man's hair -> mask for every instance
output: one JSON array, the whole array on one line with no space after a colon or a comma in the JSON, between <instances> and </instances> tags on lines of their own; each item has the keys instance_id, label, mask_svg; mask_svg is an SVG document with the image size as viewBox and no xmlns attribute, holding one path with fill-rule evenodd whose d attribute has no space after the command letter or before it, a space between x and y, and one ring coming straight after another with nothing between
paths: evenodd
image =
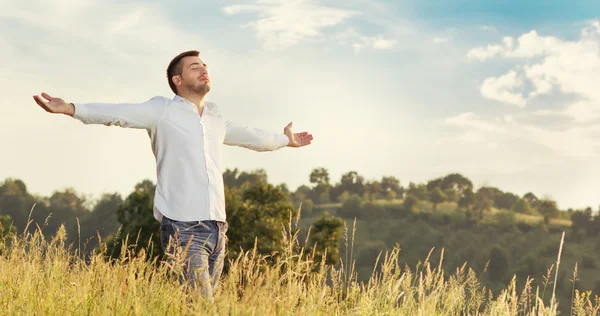
<instances>
[{"instance_id":1,"label":"man's hair","mask_svg":"<svg viewBox=\"0 0 600 316\"><path fill-rule=\"evenodd\" d=\"M174 58L172 60L169 64L167 68L167 77L169 85L174 94L177 94L176 86L172 80L172 77L176 75L181 75L183 69L181 64L181 60L185 57L194 56L192 57L197 57L200 55L199 51L192 50L181 53Z\"/></svg>"}]
</instances>

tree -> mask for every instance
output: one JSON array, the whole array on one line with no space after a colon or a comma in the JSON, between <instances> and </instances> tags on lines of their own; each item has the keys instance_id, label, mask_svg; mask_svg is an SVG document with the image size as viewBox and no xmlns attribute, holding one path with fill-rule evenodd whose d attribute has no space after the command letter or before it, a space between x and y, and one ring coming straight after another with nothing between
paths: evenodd
<instances>
[{"instance_id":1,"label":"tree","mask_svg":"<svg viewBox=\"0 0 600 316\"><path fill-rule=\"evenodd\" d=\"M340 256L339 245L344 221L338 217L332 216L327 212L323 212L320 218L312 224L314 228L311 233L309 244L311 252L314 246L316 258L318 262L326 252L326 259L325 263L329 265L337 265L340 261Z\"/></svg>"},{"instance_id":2,"label":"tree","mask_svg":"<svg viewBox=\"0 0 600 316\"><path fill-rule=\"evenodd\" d=\"M587 232L588 235L591 236L596 236L600 234L600 212L598 212L594 217L593 221L590 222L588 231ZM600 240L599 238L599 242L600 244Z\"/></svg>"},{"instance_id":3,"label":"tree","mask_svg":"<svg viewBox=\"0 0 600 316\"><path fill-rule=\"evenodd\" d=\"M260 182L255 186L247 188L244 192L239 188L225 188L226 209L229 226L227 234L229 239L228 251L231 257L236 258L242 250L249 250L253 248L256 242L258 253L262 255L276 255L284 250L282 232L283 226L287 227L290 217L295 218L297 211L281 190L271 184Z\"/></svg>"},{"instance_id":4,"label":"tree","mask_svg":"<svg viewBox=\"0 0 600 316\"><path fill-rule=\"evenodd\" d=\"M397 197L396 192L392 191L388 191L386 194L385 199L388 201L392 201L396 199Z\"/></svg>"},{"instance_id":5,"label":"tree","mask_svg":"<svg viewBox=\"0 0 600 316\"><path fill-rule=\"evenodd\" d=\"M443 179L444 178L436 178L427 182L426 187L427 191L433 191L436 187L440 187L442 185Z\"/></svg>"},{"instance_id":6,"label":"tree","mask_svg":"<svg viewBox=\"0 0 600 316\"><path fill-rule=\"evenodd\" d=\"M384 242L380 240L370 241L365 242L363 246L358 249L358 255L355 263L359 266L366 266L373 267L378 257L381 253L380 261L381 263L383 257L385 256L386 246Z\"/></svg>"},{"instance_id":7,"label":"tree","mask_svg":"<svg viewBox=\"0 0 600 316\"><path fill-rule=\"evenodd\" d=\"M308 199L302 202L301 208L300 212L306 216L310 216L313 215L314 208L314 204L312 200ZM296 207L294 208L298 209L300 208Z\"/></svg>"},{"instance_id":8,"label":"tree","mask_svg":"<svg viewBox=\"0 0 600 316\"><path fill-rule=\"evenodd\" d=\"M117 211L123 202L121 195L117 193L113 194L103 194L95 204L92 212L81 221L81 241L85 247L82 251L86 252L94 248L99 245L98 234L103 240L118 230L120 224L118 220Z\"/></svg>"},{"instance_id":9,"label":"tree","mask_svg":"<svg viewBox=\"0 0 600 316\"><path fill-rule=\"evenodd\" d=\"M112 235L107 238L108 248L108 255L114 258L119 257L123 246L130 247L137 253L142 249L146 248L146 254L150 257L163 256L160 237L160 223L154 218L153 211L155 186L151 180L144 180L136 185L133 191L117 209L117 220L122 226L122 230L118 234Z\"/></svg>"},{"instance_id":10,"label":"tree","mask_svg":"<svg viewBox=\"0 0 600 316\"><path fill-rule=\"evenodd\" d=\"M383 192L387 197L389 192L393 192L395 197L400 198L403 196L403 189L400 184L400 181L396 178L392 176L383 176L381 181L380 183L382 192Z\"/></svg>"},{"instance_id":11,"label":"tree","mask_svg":"<svg viewBox=\"0 0 600 316\"><path fill-rule=\"evenodd\" d=\"M256 185L259 182L267 182L267 175L265 169L258 169L248 172L244 171L240 173L236 167L234 170L226 169L223 175L223 179L225 186L232 187L240 187L245 185L250 186Z\"/></svg>"},{"instance_id":12,"label":"tree","mask_svg":"<svg viewBox=\"0 0 600 316\"><path fill-rule=\"evenodd\" d=\"M417 184L410 182L406 194L414 197L418 199L419 200L427 200L428 197L427 194L428 191L426 185L422 184Z\"/></svg>"},{"instance_id":13,"label":"tree","mask_svg":"<svg viewBox=\"0 0 600 316\"><path fill-rule=\"evenodd\" d=\"M490 255L490 261L488 269L489 271L490 279L495 282L503 282L509 270L510 260L508 252L499 246L495 246L491 248Z\"/></svg>"},{"instance_id":14,"label":"tree","mask_svg":"<svg viewBox=\"0 0 600 316\"><path fill-rule=\"evenodd\" d=\"M443 185L442 189L453 189L459 193L459 195L468 190L472 190L473 186L472 182L469 179L458 173L451 173L444 177L443 182L442 180Z\"/></svg>"},{"instance_id":15,"label":"tree","mask_svg":"<svg viewBox=\"0 0 600 316\"><path fill-rule=\"evenodd\" d=\"M537 208L537 204L539 200L533 193L529 192L523 196L523 199L527 200L527 201L531 207L536 208Z\"/></svg>"},{"instance_id":16,"label":"tree","mask_svg":"<svg viewBox=\"0 0 600 316\"><path fill-rule=\"evenodd\" d=\"M315 168L311 173L309 179L311 184L314 184L318 186L319 184L324 185L329 185L330 183L329 174L326 168Z\"/></svg>"},{"instance_id":17,"label":"tree","mask_svg":"<svg viewBox=\"0 0 600 316\"><path fill-rule=\"evenodd\" d=\"M467 190L462 193L462 194L458 202L459 207L464 208L466 212L466 214L470 215L471 213L471 209L475 201L475 196L472 190Z\"/></svg>"},{"instance_id":18,"label":"tree","mask_svg":"<svg viewBox=\"0 0 600 316\"><path fill-rule=\"evenodd\" d=\"M493 200L491 196L490 196L493 191L488 190L484 187L481 187L476 193L474 197L473 206L474 210L479 214L479 220L482 220L484 212L488 211L493 205Z\"/></svg>"},{"instance_id":19,"label":"tree","mask_svg":"<svg viewBox=\"0 0 600 316\"><path fill-rule=\"evenodd\" d=\"M427 191L432 191L438 186L447 196L453 198L451 199L458 200L467 190L472 190L473 186L471 181L465 177L460 174L456 173L451 173L442 178L438 178L431 180L427 183ZM449 193L452 191L456 192L456 194Z\"/></svg>"},{"instance_id":20,"label":"tree","mask_svg":"<svg viewBox=\"0 0 600 316\"><path fill-rule=\"evenodd\" d=\"M47 223L47 227L45 228L45 232L51 235L55 234L61 225L64 224L67 231L67 236L70 241L74 241L78 239L77 220L81 221L91 214L85 205L87 201L85 197L79 196L75 190L71 188L68 188L63 191L55 191L48 200L49 204L48 211L50 218ZM46 219L44 215L39 220ZM38 217L40 214L44 214L38 211Z\"/></svg>"},{"instance_id":21,"label":"tree","mask_svg":"<svg viewBox=\"0 0 600 316\"><path fill-rule=\"evenodd\" d=\"M342 175L341 180L339 185L340 189L340 193L347 191L351 194L355 194L359 196L363 196L365 188L364 182L364 178L355 171L351 171Z\"/></svg>"},{"instance_id":22,"label":"tree","mask_svg":"<svg viewBox=\"0 0 600 316\"><path fill-rule=\"evenodd\" d=\"M513 205L512 210L515 212L525 214L532 214L533 210L529 203L527 199L521 198Z\"/></svg>"},{"instance_id":23,"label":"tree","mask_svg":"<svg viewBox=\"0 0 600 316\"><path fill-rule=\"evenodd\" d=\"M361 198L356 194L351 194L349 198L343 203L341 208L338 211L338 215L344 218L360 218L362 214L363 208L363 202Z\"/></svg>"},{"instance_id":24,"label":"tree","mask_svg":"<svg viewBox=\"0 0 600 316\"><path fill-rule=\"evenodd\" d=\"M365 200L372 201L377 199L381 199L383 197L381 185L379 182L375 181L368 181L365 186L365 190L364 195Z\"/></svg>"},{"instance_id":25,"label":"tree","mask_svg":"<svg viewBox=\"0 0 600 316\"><path fill-rule=\"evenodd\" d=\"M592 209L589 207L582 211L576 211L571 213L571 219L572 223L571 228L574 235L578 235L581 232L587 232L589 229L593 219L592 214Z\"/></svg>"},{"instance_id":26,"label":"tree","mask_svg":"<svg viewBox=\"0 0 600 316\"><path fill-rule=\"evenodd\" d=\"M445 196L440 187L435 187L430 193L429 199L430 201L433 205L433 211L436 212L437 206L440 202L441 203L445 201Z\"/></svg>"},{"instance_id":27,"label":"tree","mask_svg":"<svg viewBox=\"0 0 600 316\"><path fill-rule=\"evenodd\" d=\"M501 200L504 195L504 192L495 187L487 186L483 186L477 191L484 195L489 199L492 200L494 206L498 207L500 206L496 205L496 201Z\"/></svg>"},{"instance_id":28,"label":"tree","mask_svg":"<svg viewBox=\"0 0 600 316\"><path fill-rule=\"evenodd\" d=\"M513 208L516 203L520 200L519 197L512 193L508 192L509 193L504 193L494 198L494 205L499 208L509 210Z\"/></svg>"},{"instance_id":29,"label":"tree","mask_svg":"<svg viewBox=\"0 0 600 316\"><path fill-rule=\"evenodd\" d=\"M328 185L322 184L318 184L316 187L311 190L311 200L316 204L325 204L330 202L331 201L330 196L330 186Z\"/></svg>"},{"instance_id":30,"label":"tree","mask_svg":"<svg viewBox=\"0 0 600 316\"><path fill-rule=\"evenodd\" d=\"M413 213L418 202L418 199L412 195L408 195L404 200L402 204L402 209L406 212Z\"/></svg>"},{"instance_id":31,"label":"tree","mask_svg":"<svg viewBox=\"0 0 600 316\"><path fill-rule=\"evenodd\" d=\"M344 191L341 195L338 196L337 201L343 204L345 201L349 199L351 195L350 194L348 191Z\"/></svg>"},{"instance_id":32,"label":"tree","mask_svg":"<svg viewBox=\"0 0 600 316\"><path fill-rule=\"evenodd\" d=\"M32 196L27 191L26 185L21 180L8 178L0 186L0 215L7 215L11 217L18 231L22 231L27 224L30 210L35 202ZM35 208L38 210L39 206Z\"/></svg>"},{"instance_id":33,"label":"tree","mask_svg":"<svg viewBox=\"0 0 600 316\"><path fill-rule=\"evenodd\" d=\"M311 188L305 185L300 185L292 195L292 198L296 201L302 201L305 199L309 198L309 197L311 193Z\"/></svg>"},{"instance_id":34,"label":"tree","mask_svg":"<svg viewBox=\"0 0 600 316\"><path fill-rule=\"evenodd\" d=\"M330 195L330 191L331 187L329 181L329 175L328 171L324 168L317 168L312 171L310 175L310 183L316 185L311 191L311 199L317 204L322 204L331 202Z\"/></svg>"},{"instance_id":35,"label":"tree","mask_svg":"<svg viewBox=\"0 0 600 316\"><path fill-rule=\"evenodd\" d=\"M456 190L452 189L445 189L443 192L446 201L451 202L458 202L460 197L458 192Z\"/></svg>"},{"instance_id":36,"label":"tree","mask_svg":"<svg viewBox=\"0 0 600 316\"><path fill-rule=\"evenodd\" d=\"M554 218L558 216L559 212L556 202L549 198L545 198L543 199L538 201L537 204L538 212L544 216L544 222L547 226L548 225L551 218Z\"/></svg>"}]
</instances>

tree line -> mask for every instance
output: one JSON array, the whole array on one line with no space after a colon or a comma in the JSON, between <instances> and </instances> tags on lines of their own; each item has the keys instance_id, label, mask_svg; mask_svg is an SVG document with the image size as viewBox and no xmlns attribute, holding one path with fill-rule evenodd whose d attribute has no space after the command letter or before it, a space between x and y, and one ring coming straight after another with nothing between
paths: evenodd
<instances>
[{"instance_id":1,"label":"tree line","mask_svg":"<svg viewBox=\"0 0 600 316\"><path fill-rule=\"evenodd\" d=\"M276 253L281 247L281 230L299 210L306 216L321 215L310 222L313 227L306 246L315 247L324 254L327 248L327 263L339 264L339 241L344 219L379 217L383 216L394 218L415 210L421 202L425 201L431 204L433 213L443 203L456 205L456 210L464 214L465 221L478 223L482 221L492 208L505 210L516 213L543 216L545 226L553 219L560 218L572 220L571 232L577 239L600 234L600 215L589 207L582 210L559 210L555 201L548 197L539 198L531 192L521 196L490 186L474 187L472 181L458 173L453 173L421 183L410 182L404 187L395 176L384 176L379 180L367 180L355 171L343 173L339 181L332 183L327 169L320 167L312 170L308 177L309 184L302 185L292 192L285 184L274 185L269 183L266 172L261 169L248 172L228 169L223 174L226 191L227 214L230 227L229 234L231 254L235 256L242 249L247 249L256 243L261 253ZM135 185L132 192L124 198L118 193L104 194L95 200L79 194L72 188L56 191L47 197L30 194L24 182L18 179L6 179L0 186L0 228L6 232L23 232L26 227L29 232L38 229L49 235L55 233L60 225L64 225L71 242L77 242L84 251L90 251L96 248L102 239L107 242L113 255L117 256L125 245L130 248L130 243L150 244L149 253L155 257L162 254L158 237L159 223L151 216L155 184L149 180L144 180ZM396 206L384 208L376 201L386 201Z\"/></svg>"},{"instance_id":2,"label":"tree line","mask_svg":"<svg viewBox=\"0 0 600 316\"><path fill-rule=\"evenodd\" d=\"M452 173L421 183L409 182L407 186L402 186L399 180L393 176L384 176L379 180L367 180L355 171L350 171L341 175L340 181L332 183L327 169L321 167L313 169L309 177L310 185L301 185L291 196L296 202L302 201L311 207L333 203L340 203L344 205L341 210L345 217L355 217L368 216L368 209L377 208L368 203L377 200L385 200L390 201L401 200L406 209L410 209L420 201L426 201L432 203L434 213L438 205L442 203L456 203L457 208L465 213L467 220L481 221L492 208L511 211L516 213L542 216L546 225L553 219L573 219L574 230L592 235L596 234L600 226L599 212L594 212L590 206L584 209L559 209L555 200L546 195L539 197L532 192L528 192L522 196L511 192L506 192L496 187L487 185L475 188L471 180L459 173ZM359 205L372 206L360 208Z\"/></svg>"}]
</instances>

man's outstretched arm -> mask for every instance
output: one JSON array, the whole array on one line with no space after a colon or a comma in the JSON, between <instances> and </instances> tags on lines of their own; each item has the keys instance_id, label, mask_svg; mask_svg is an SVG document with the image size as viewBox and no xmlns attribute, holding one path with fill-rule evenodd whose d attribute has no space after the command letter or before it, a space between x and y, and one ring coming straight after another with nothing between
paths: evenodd
<instances>
[{"instance_id":1,"label":"man's outstretched arm","mask_svg":"<svg viewBox=\"0 0 600 316\"><path fill-rule=\"evenodd\" d=\"M113 125L123 127L147 129L154 127L166 110L167 103L164 98L156 97L141 103L89 103L85 104L77 103L69 103L60 98L52 97L46 93L42 93L43 100L40 96L33 96L36 103L45 110L50 113L70 115L86 124L101 124L109 126Z\"/></svg>"},{"instance_id":2,"label":"man's outstretched arm","mask_svg":"<svg viewBox=\"0 0 600 316\"><path fill-rule=\"evenodd\" d=\"M230 121L226 121L226 134L224 144L233 146L237 146L259 151L273 151L287 146L290 147L302 147L310 144L314 136L306 132L298 133L292 133L291 129L292 123L290 122L284 129L284 133L275 133L238 124Z\"/></svg>"}]
</instances>

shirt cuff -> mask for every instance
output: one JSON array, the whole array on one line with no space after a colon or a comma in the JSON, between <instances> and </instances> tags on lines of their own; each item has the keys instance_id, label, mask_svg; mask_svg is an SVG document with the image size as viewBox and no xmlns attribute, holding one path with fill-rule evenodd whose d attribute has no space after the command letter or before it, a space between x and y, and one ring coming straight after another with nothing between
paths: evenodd
<instances>
[{"instance_id":1,"label":"shirt cuff","mask_svg":"<svg viewBox=\"0 0 600 316\"><path fill-rule=\"evenodd\" d=\"M289 140L288 136L284 134L280 134L280 143L281 141L280 145L281 147L285 147L289 144Z\"/></svg>"},{"instance_id":2,"label":"shirt cuff","mask_svg":"<svg viewBox=\"0 0 600 316\"><path fill-rule=\"evenodd\" d=\"M75 110L73 117L76 119L80 120L84 120L87 116L88 113L86 108L85 108L84 104L73 103Z\"/></svg>"}]
</instances>

